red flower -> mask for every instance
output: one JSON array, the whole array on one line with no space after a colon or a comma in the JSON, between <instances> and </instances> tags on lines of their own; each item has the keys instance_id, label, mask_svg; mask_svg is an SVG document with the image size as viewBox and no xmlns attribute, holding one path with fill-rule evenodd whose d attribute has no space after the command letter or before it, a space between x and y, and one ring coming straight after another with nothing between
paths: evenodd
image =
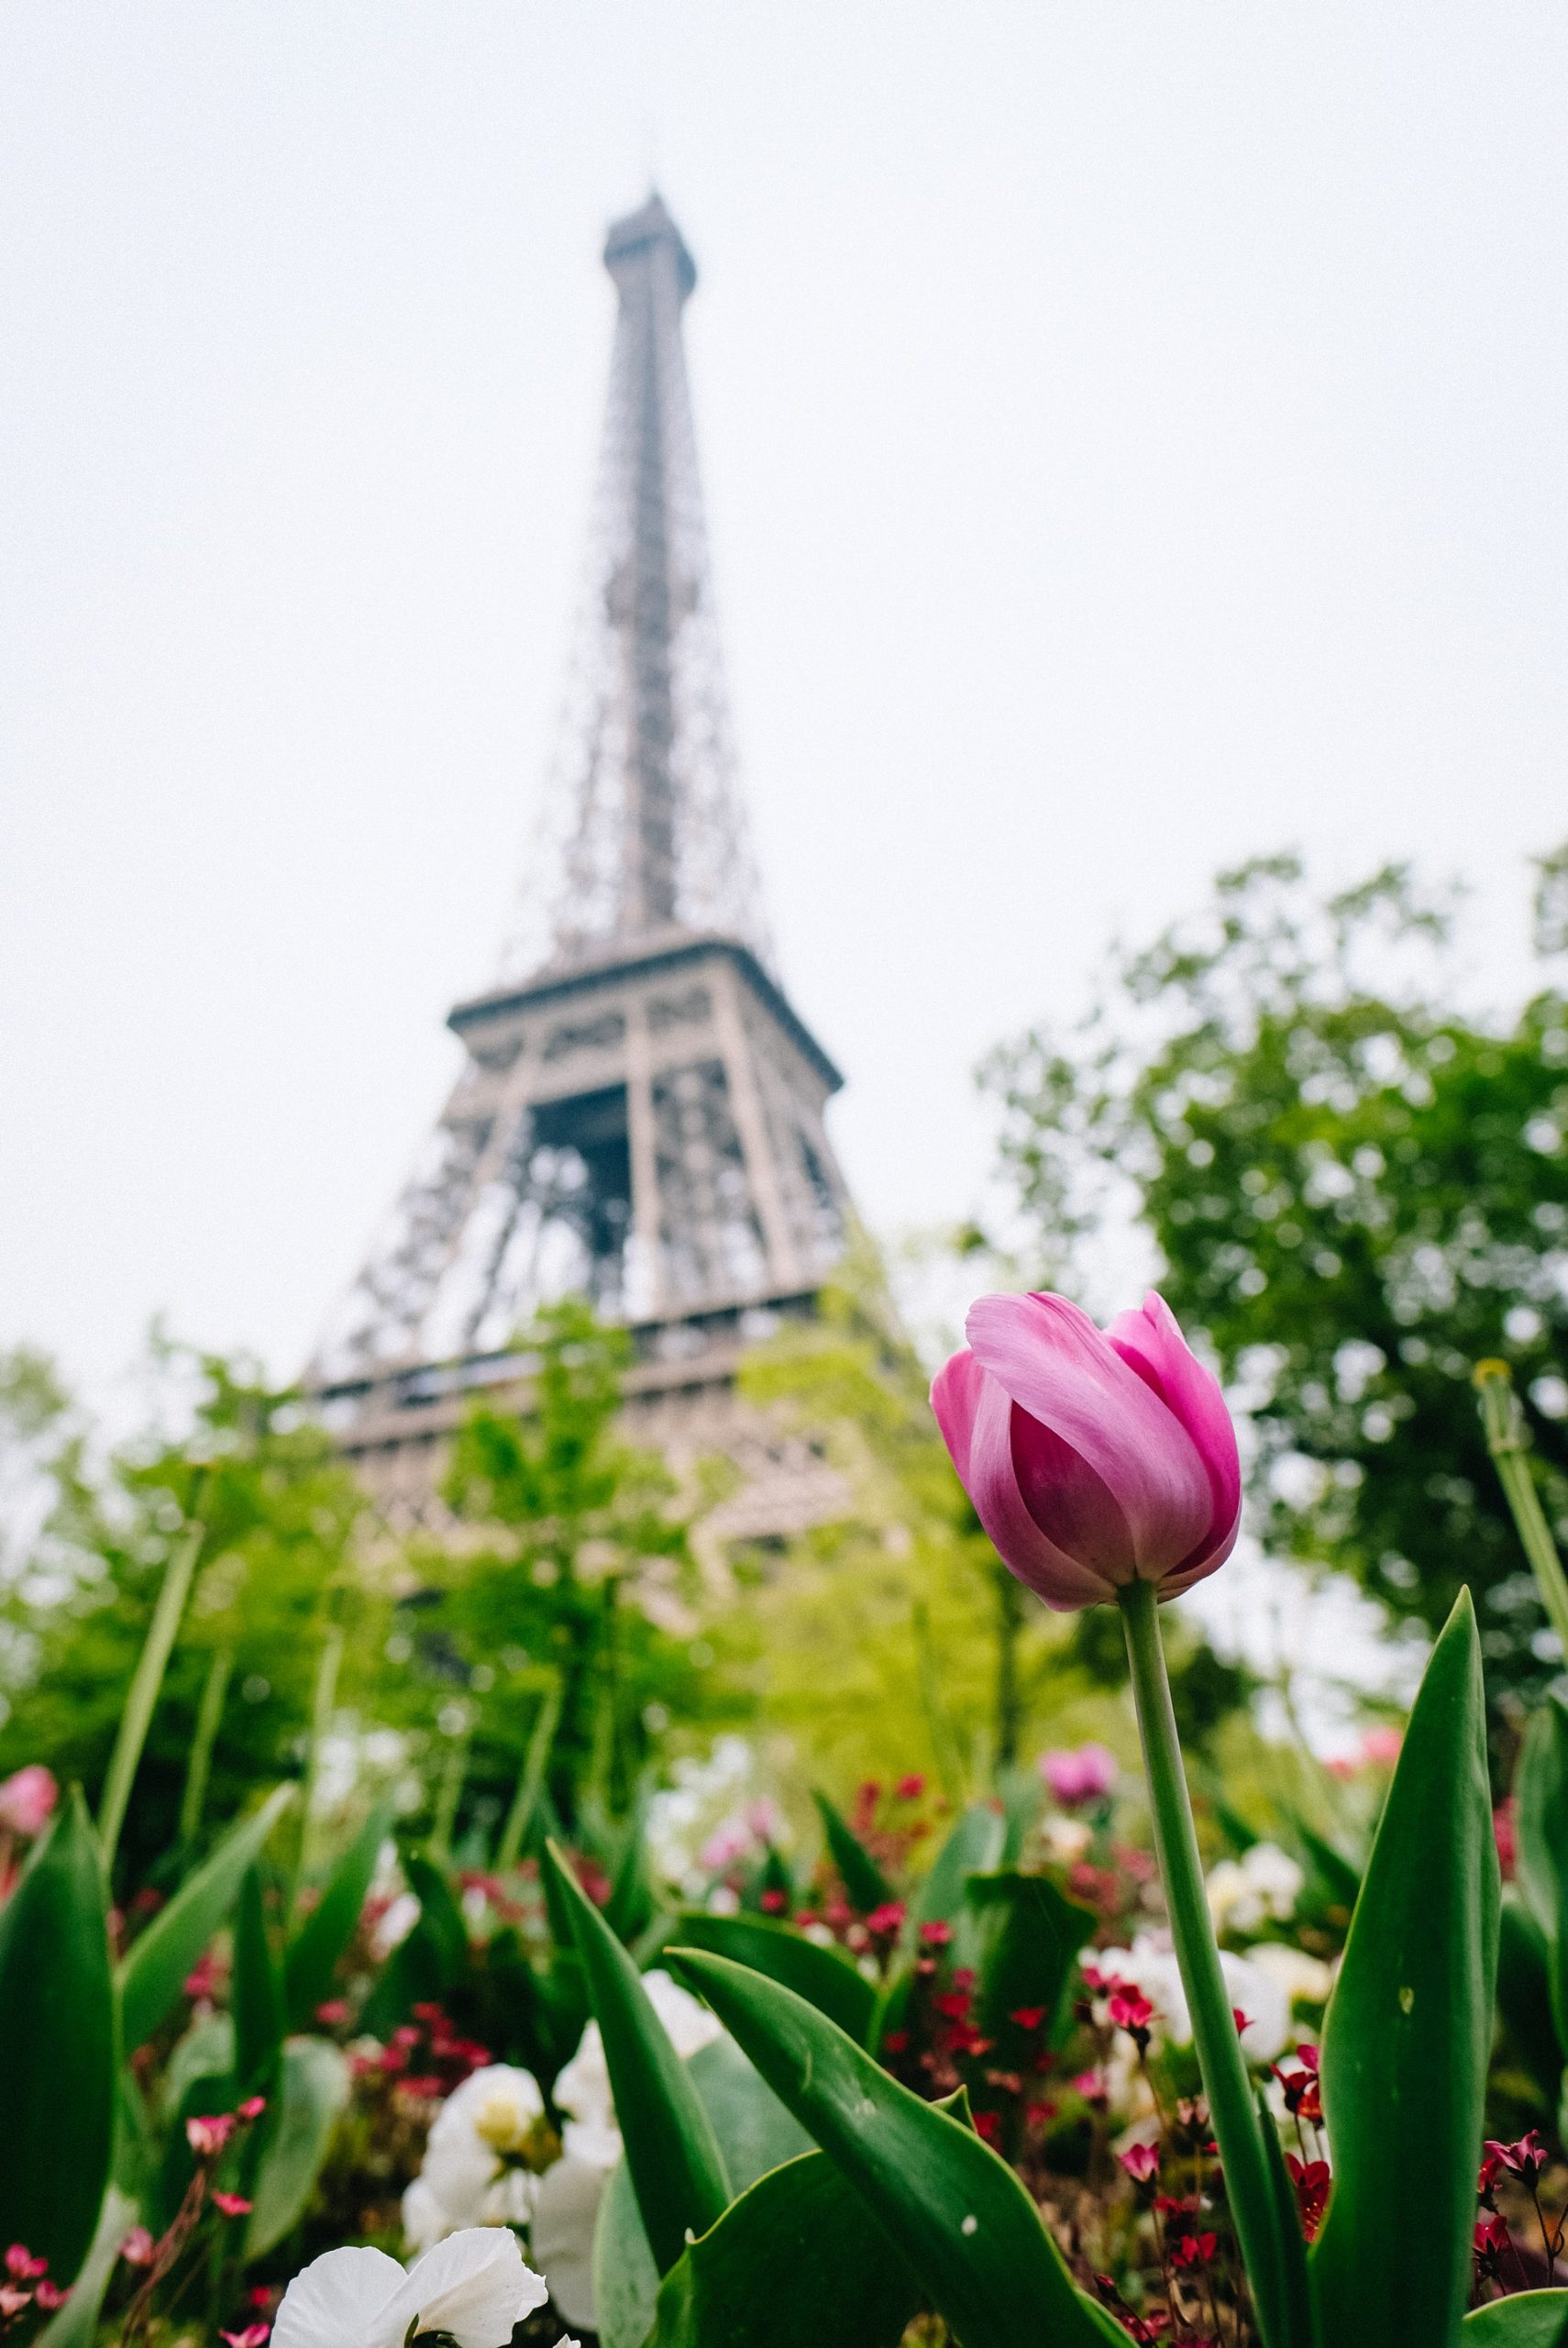
<instances>
[{"instance_id":1,"label":"red flower","mask_svg":"<svg viewBox=\"0 0 1568 2348\"><path fill-rule=\"evenodd\" d=\"M1304 2163L1287 2153L1285 2160L1295 2187L1303 2232L1308 2242L1315 2242L1328 2203L1331 2180L1328 2164L1320 2160Z\"/></svg>"},{"instance_id":2,"label":"red flower","mask_svg":"<svg viewBox=\"0 0 1568 2348\"><path fill-rule=\"evenodd\" d=\"M1316 2124L1322 2120L1320 2081L1315 2067L1288 2072L1275 2066L1273 2074L1280 2086L1288 2112ZM1302 2054L1316 2053L1314 2049L1304 2048L1297 2051Z\"/></svg>"},{"instance_id":3,"label":"red flower","mask_svg":"<svg viewBox=\"0 0 1568 2348\"><path fill-rule=\"evenodd\" d=\"M1141 2052L1146 2051L1154 2009L1145 1995L1132 1984L1118 1983L1109 2000L1108 2011L1110 2021L1129 2033Z\"/></svg>"},{"instance_id":4,"label":"red flower","mask_svg":"<svg viewBox=\"0 0 1568 2348\"><path fill-rule=\"evenodd\" d=\"M340 2026L348 2021L350 2010L348 2001L342 1999L332 1999L322 2002L315 2008L315 2020L326 2028Z\"/></svg>"},{"instance_id":5,"label":"red flower","mask_svg":"<svg viewBox=\"0 0 1568 2348\"><path fill-rule=\"evenodd\" d=\"M251 2202L239 2195L214 2189L211 2196L214 2206L226 2217L234 2218L248 2214L252 2207Z\"/></svg>"},{"instance_id":6,"label":"red flower","mask_svg":"<svg viewBox=\"0 0 1568 2348\"><path fill-rule=\"evenodd\" d=\"M1231 2008L1232 2019L1239 2036L1242 2036L1252 2025L1254 2018L1248 2016L1241 2008Z\"/></svg>"},{"instance_id":7,"label":"red flower","mask_svg":"<svg viewBox=\"0 0 1568 2348\"><path fill-rule=\"evenodd\" d=\"M1511 2247L1511 2242L1507 2224L1501 2217L1495 2214L1477 2222L1474 2230L1474 2249L1477 2277L1481 2281L1499 2279L1503 2254Z\"/></svg>"},{"instance_id":8,"label":"red flower","mask_svg":"<svg viewBox=\"0 0 1568 2348\"><path fill-rule=\"evenodd\" d=\"M908 2032L891 2032L884 2033L881 2043L882 2052L895 2055L901 2054L907 2050L910 2041Z\"/></svg>"},{"instance_id":9,"label":"red flower","mask_svg":"<svg viewBox=\"0 0 1568 2348\"><path fill-rule=\"evenodd\" d=\"M1172 2264L1179 2270L1206 2265L1213 2256L1217 2247L1217 2235L1211 2232L1198 2235L1185 2234L1171 2252Z\"/></svg>"},{"instance_id":10,"label":"red flower","mask_svg":"<svg viewBox=\"0 0 1568 2348\"><path fill-rule=\"evenodd\" d=\"M946 1946L951 1941L953 1936L951 1925L943 1920L933 1920L922 1925L920 1934L921 1943L924 1947L933 1948Z\"/></svg>"},{"instance_id":11,"label":"red flower","mask_svg":"<svg viewBox=\"0 0 1568 2348\"><path fill-rule=\"evenodd\" d=\"M893 1899L881 1904L872 1910L866 1920L868 1932L876 1938L895 1938L902 1927L906 1913L905 1903Z\"/></svg>"},{"instance_id":12,"label":"red flower","mask_svg":"<svg viewBox=\"0 0 1568 2348\"><path fill-rule=\"evenodd\" d=\"M1482 2208L1490 2211L1496 2210L1495 2194L1496 2181L1503 2169L1503 2164L1495 2154L1488 2153L1481 2165L1477 2180L1477 2193Z\"/></svg>"},{"instance_id":13,"label":"red flower","mask_svg":"<svg viewBox=\"0 0 1568 2348\"><path fill-rule=\"evenodd\" d=\"M5 2254L6 2269L11 2276L19 2281L31 2280L47 2272L48 2257L35 2256L21 2243L12 2243Z\"/></svg>"},{"instance_id":14,"label":"red flower","mask_svg":"<svg viewBox=\"0 0 1568 2348\"><path fill-rule=\"evenodd\" d=\"M227 2143L235 2130L237 2116L231 2112L219 2115L192 2117L186 2123L186 2136L192 2151L200 2158L215 2158Z\"/></svg>"},{"instance_id":15,"label":"red flower","mask_svg":"<svg viewBox=\"0 0 1568 2348\"><path fill-rule=\"evenodd\" d=\"M1546 2150L1537 2131L1532 2130L1512 2144L1504 2144L1495 2140L1485 2140L1485 2152L1515 2176L1532 2188L1547 2165Z\"/></svg>"},{"instance_id":16,"label":"red flower","mask_svg":"<svg viewBox=\"0 0 1568 2348\"><path fill-rule=\"evenodd\" d=\"M925 1779L921 1773L910 1773L900 1778L896 1789L898 1798L903 1800L915 1800L924 1792Z\"/></svg>"},{"instance_id":17,"label":"red flower","mask_svg":"<svg viewBox=\"0 0 1568 2348\"><path fill-rule=\"evenodd\" d=\"M994 2142L999 2131L999 2116L995 2110L980 2110L974 2115L976 2131L987 2143Z\"/></svg>"},{"instance_id":18,"label":"red flower","mask_svg":"<svg viewBox=\"0 0 1568 2348\"><path fill-rule=\"evenodd\" d=\"M760 1894L759 1905L763 1912L769 1914L778 1914L787 1906L787 1894L777 1887L765 1890Z\"/></svg>"},{"instance_id":19,"label":"red flower","mask_svg":"<svg viewBox=\"0 0 1568 2348\"><path fill-rule=\"evenodd\" d=\"M1044 2009L1037 2007L1025 2007L1011 2011L1009 2016L1010 2021L1029 2033L1039 2029L1044 2018Z\"/></svg>"}]
</instances>

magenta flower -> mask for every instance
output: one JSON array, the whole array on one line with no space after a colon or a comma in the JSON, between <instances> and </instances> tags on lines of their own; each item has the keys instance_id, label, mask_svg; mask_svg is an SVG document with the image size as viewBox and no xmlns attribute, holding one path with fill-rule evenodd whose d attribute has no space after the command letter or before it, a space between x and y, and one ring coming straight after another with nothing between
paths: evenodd
<instances>
[{"instance_id":1,"label":"magenta flower","mask_svg":"<svg viewBox=\"0 0 1568 2348\"><path fill-rule=\"evenodd\" d=\"M0 1783L0 1829L28 1839L38 1836L50 1818L58 1801L58 1783L49 1768L40 1764L24 1766Z\"/></svg>"},{"instance_id":2,"label":"magenta flower","mask_svg":"<svg viewBox=\"0 0 1568 2348\"><path fill-rule=\"evenodd\" d=\"M1177 1594L1220 1565L1234 1545L1240 1523L1241 1478L1235 1434L1218 1383L1193 1356L1165 1301L1151 1291L1139 1311L1123 1313L1103 1334L1081 1309L1054 1293L980 1298L966 1318L969 1349L955 1355L934 1380L931 1399L945 1443L988 1534L1008 1567L1055 1611L1076 1611L1103 1601L1135 1578L1154 1582L1164 1597Z\"/></svg>"},{"instance_id":3,"label":"magenta flower","mask_svg":"<svg viewBox=\"0 0 1568 2348\"><path fill-rule=\"evenodd\" d=\"M1087 1743L1077 1747L1048 1751L1040 1757L1040 1774L1052 1798L1065 1810L1106 1799L1114 1789L1120 1773L1115 1757L1102 1744Z\"/></svg>"}]
</instances>

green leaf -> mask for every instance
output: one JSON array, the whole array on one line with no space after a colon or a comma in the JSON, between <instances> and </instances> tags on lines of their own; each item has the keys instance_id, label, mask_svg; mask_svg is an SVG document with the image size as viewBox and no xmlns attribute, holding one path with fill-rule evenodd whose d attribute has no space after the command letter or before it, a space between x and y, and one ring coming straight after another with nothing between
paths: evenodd
<instances>
[{"instance_id":1,"label":"green leaf","mask_svg":"<svg viewBox=\"0 0 1568 2348\"><path fill-rule=\"evenodd\" d=\"M710 2232L690 2245L662 2286L647 2348L801 2348L805 2342L854 2342L854 2348L896 2348L920 2303L920 2289L903 2262L823 2154L812 2152L769 2174L740 2197Z\"/></svg>"},{"instance_id":2,"label":"green leaf","mask_svg":"<svg viewBox=\"0 0 1568 2348\"><path fill-rule=\"evenodd\" d=\"M922 1883L913 1908L916 1922L922 1923L939 1921L950 1922L960 1917L964 1906L966 1883L971 1875L990 1873L999 1864L1008 1829L1004 1813L989 1803L978 1802L967 1806L952 1827Z\"/></svg>"},{"instance_id":3,"label":"green leaf","mask_svg":"<svg viewBox=\"0 0 1568 2348\"><path fill-rule=\"evenodd\" d=\"M723 1917L705 1914L683 1914L674 1930L681 1944L726 1956L794 1989L862 2044L867 2043L877 2000L877 1989L836 1949L822 1946L790 1928L759 1918L743 1915Z\"/></svg>"},{"instance_id":4,"label":"green leaf","mask_svg":"<svg viewBox=\"0 0 1568 2348\"><path fill-rule=\"evenodd\" d=\"M138 2218L138 2203L112 2183L105 2192L92 2243L66 2301L35 2337L31 2348L93 2348L103 2302L119 2258L121 2243Z\"/></svg>"},{"instance_id":5,"label":"green leaf","mask_svg":"<svg viewBox=\"0 0 1568 2348\"><path fill-rule=\"evenodd\" d=\"M1048 1878L1012 1871L970 1876L965 1893L977 1920L977 1970L979 1981L978 2022L985 2034L1010 2046L1018 2028L1009 2018L1020 2009L1043 2009L1043 2042L1048 2042L1070 1981L1078 1952L1094 1933L1098 1921L1092 1913L1069 1901Z\"/></svg>"},{"instance_id":6,"label":"green leaf","mask_svg":"<svg viewBox=\"0 0 1568 2348\"><path fill-rule=\"evenodd\" d=\"M411 1853L403 1858L403 1874L420 1903L420 1916L414 1930L434 1955L443 1986L450 1987L461 1978L469 1967L469 1939L467 1924L447 1875L427 1856Z\"/></svg>"},{"instance_id":7,"label":"green leaf","mask_svg":"<svg viewBox=\"0 0 1568 2348\"><path fill-rule=\"evenodd\" d=\"M971 2130L897 2084L841 2031L792 1992L718 1956L671 1950L668 1960L709 2001L775 2091L813 2136L909 2264L931 2300L966 2348L1085 2348L1126 2337L1107 2315L1079 2294L1031 2198L1010 2169Z\"/></svg>"},{"instance_id":8,"label":"green leaf","mask_svg":"<svg viewBox=\"0 0 1568 2348\"><path fill-rule=\"evenodd\" d=\"M285 2239L304 2214L349 2093L348 2066L339 2049L327 2040L313 2036L290 2039L284 2046L274 2103L262 2124L266 2131L250 2194L252 2209L245 2229L246 2260L259 2258Z\"/></svg>"},{"instance_id":9,"label":"green leaf","mask_svg":"<svg viewBox=\"0 0 1568 2348\"><path fill-rule=\"evenodd\" d=\"M1550 2110L1556 2105L1564 2057L1553 2020L1548 1945L1535 1920L1512 1886L1505 1888L1500 1910L1497 1991L1498 2011L1512 2041L1512 2053L1529 2070L1542 2103Z\"/></svg>"},{"instance_id":10,"label":"green leaf","mask_svg":"<svg viewBox=\"0 0 1568 2348\"><path fill-rule=\"evenodd\" d=\"M1514 1784L1518 1801L1518 1873L1519 1888L1545 1944L1551 2013L1559 2043L1568 2046L1568 1713L1555 1698L1549 1698L1531 1716L1524 1734Z\"/></svg>"},{"instance_id":11,"label":"green leaf","mask_svg":"<svg viewBox=\"0 0 1568 2348\"><path fill-rule=\"evenodd\" d=\"M1261 2088L1256 2098L1264 2159L1274 2197L1278 2250L1278 2304L1275 2311L1275 2328L1280 2338L1291 2343L1316 2343L1317 2337L1306 2251L1296 2192L1285 2162L1275 2121Z\"/></svg>"},{"instance_id":12,"label":"green leaf","mask_svg":"<svg viewBox=\"0 0 1568 2348\"><path fill-rule=\"evenodd\" d=\"M124 2044L128 2053L146 2043L167 2018L182 1994L184 1981L230 1909L245 1872L256 1860L282 1813L294 1797L293 1787L277 1788L259 1810L235 1827L140 1934L118 1968Z\"/></svg>"},{"instance_id":13,"label":"green leaf","mask_svg":"<svg viewBox=\"0 0 1568 2348\"><path fill-rule=\"evenodd\" d=\"M270 2094L278 2066L286 2023L282 1982L267 1928L261 1876L252 1866L242 1878L234 1931L233 2011L235 2033L235 2077L237 2095Z\"/></svg>"},{"instance_id":14,"label":"green leaf","mask_svg":"<svg viewBox=\"0 0 1568 2348\"><path fill-rule=\"evenodd\" d=\"M1310 2265L1321 2337L1334 2348L1441 2348L1454 2339L1469 2287L1477 2159L1492 2032L1500 1886L1486 1768L1482 1669L1472 1602L1463 1591L1433 1651L1408 1728L1329 2009L1323 2040L1322 2079L1326 2122L1334 2151L1335 2189Z\"/></svg>"},{"instance_id":15,"label":"green leaf","mask_svg":"<svg viewBox=\"0 0 1568 2348\"><path fill-rule=\"evenodd\" d=\"M1293 1827L1331 1902L1353 1911L1364 1878L1356 1866L1297 1813L1290 1812Z\"/></svg>"},{"instance_id":16,"label":"green leaf","mask_svg":"<svg viewBox=\"0 0 1568 2348\"><path fill-rule=\"evenodd\" d=\"M337 1965L357 1930L392 1816L391 1804L377 1804L334 1871L318 1903L294 1935L285 1953L284 1972L288 2018L294 2030L304 2030L314 2021L317 2007L332 1995Z\"/></svg>"},{"instance_id":17,"label":"green leaf","mask_svg":"<svg viewBox=\"0 0 1568 2348\"><path fill-rule=\"evenodd\" d=\"M812 1797L822 1819L830 1854L852 1906L867 1914L896 1897L881 1868L823 1792L816 1791Z\"/></svg>"},{"instance_id":18,"label":"green leaf","mask_svg":"<svg viewBox=\"0 0 1568 2348\"><path fill-rule=\"evenodd\" d=\"M812 2149L811 2138L778 2099L734 2042L726 2036L699 2049L685 2066L712 2124L729 2178L738 2191L746 2190L764 2176ZM655 2319L659 2280L625 2165L613 2170L601 2204L592 2249L593 2295L602 2348L642 2348Z\"/></svg>"},{"instance_id":19,"label":"green leaf","mask_svg":"<svg viewBox=\"0 0 1568 2348\"><path fill-rule=\"evenodd\" d=\"M557 1845L547 1844L545 1862L570 1924L601 2033L626 2160L649 2242L661 2274L668 2272L681 2256L688 2236L706 2232L732 2198L724 2166L707 2113L655 2011L633 1961L602 1916L582 1893Z\"/></svg>"},{"instance_id":20,"label":"green leaf","mask_svg":"<svg viewBox=\"0 0 1568 2348\"><path fill-rule=\"evenodd\" d=\"M654 1918L657 1902L647 1861L643 1808L641 1804L628 1823L626 1838L605 1911L606 1919L624 1945L631 1949Z\"/></svg>"},{"instance_id":21,"label":"green leaf","mask_svg":"<svg viewBox=\"0 0 1568 2348\"><path fill-rule=\"evenodd\" d=\"M0 2090L5 2112L0 2135L0 2243L20 2243L50 2262L50 2278L63 2287L72 2282L94 2239L111 2165L117 2067L117 2020L105 1920L105 1894L97 1845L79 1789L73 1788L62 1810L39 1843L0 1920Z\"/></svg>"},{"instance_id":22,"label":"green leaf","mask_svg":"<svg viewBox=\"0 0 1568 2348\"><path fill-rule=\"evenodd\" d=\"M1459 2331L1463 2348L1562 2348L1568 2338L1568 2290L1540 2290L1515 2294L1471 2312L1463 2320Z\"/></svg>"}]
</instances>

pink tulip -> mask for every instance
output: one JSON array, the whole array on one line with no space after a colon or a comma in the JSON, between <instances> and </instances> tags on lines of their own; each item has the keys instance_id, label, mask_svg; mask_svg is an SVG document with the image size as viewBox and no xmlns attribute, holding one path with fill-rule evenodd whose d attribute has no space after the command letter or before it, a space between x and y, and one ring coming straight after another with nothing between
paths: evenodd
<instances>
[{"instance_id":1,"label":"pink tulip","mask_svg":"<svg viewBox=\"0 0 1568 2348\"><path fill-rule=\"evenodd\" d=\"M1087 1743L1076 1748L1048 1751L1041 1756L1039 1767L1042 1778L1054 1800L1068 1810L1085 1803L1104 1800L1114 1789L1120 1771L1114 1755L1102 1744Z\"/></svg>"},{"instance_id":2,"label":"pink tulip","mask_svg":"<svg viewBox=\"0 0 1568 2348\"><path fill-rule=\"evenodd\" d=\"M0 1783L0 1830L23 1837L34 1838L40 1833L51 1816L58 1801L58 1786L49 1767L36 1764L24 1767Z\"/></svg>"},{"instance_id":3,"label":"pink tulip","mask_svg":"<svg viewBox=\"0 0 1568 2348\"><path fill-rule=\"evenodd\" d=\"M1241 1481L1236 1437L1218 1383L1194 1357L1164 1300L1151 1291L1140 1311L1122 1313L1103 1334L1081 1309L1055 1294L989 1295L975 1303L966 1323L970 1349L955 1355L934 1380L931 1400L947 1447L988 1534L1008 1567L1055 1611L1076 1611L1103 1601L1133 1579L1152 1580L1164 1597L1177 1594L1220 1565L1234 1545L1240 1523Z\"/></svg>"}]
</instances>

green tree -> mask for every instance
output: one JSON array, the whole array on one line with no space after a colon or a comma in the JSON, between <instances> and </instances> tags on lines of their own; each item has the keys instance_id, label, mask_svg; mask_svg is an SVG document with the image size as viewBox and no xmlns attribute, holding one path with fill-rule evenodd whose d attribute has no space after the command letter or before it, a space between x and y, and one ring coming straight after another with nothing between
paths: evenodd
<instances>
[{"instance_id":1,"label":"green tree","mask_svg":"<svg viewBox=\"0 0 1568 2348\"><path fill-rule=\"evenodd\" d=\"M271 1388L257 1369L190 1349L160 1345L155 1356L162 1422L105 1458L38 1357L10 1357L10 1377L0 1377L0 1435L14 1467L23 1461L31 1495L0 1591L0 1682L8 1706L0 1733L0 1773L41 1759L63 1779L80 1779L95 1807L124 1700L171 1548L196 1523L203 1528L199 1568L145 1750L120 1853L125 1880L138 1882L177 1841L204 1698L221 1694L201 1816L215 1824L237 1812L257 1784L299 1773L329 1593L347 1588L346 1561L363 1499L293 1391Z\"/></svg>"},{"instance_id":2,"label":"green tree","mask_svg":"<svg viewBox=\"0 0 1568 2348\"><path fill-rule=\"evenodd\" d=\"M600 1324L588 1303L573 1299L546 1309L518 1341L533 1374L530 1409L522 1416L477 1404L457 1435L445 1494L460 1527L450 1540L421 1543L412 1557L419 1586L403 1605L395 1634L414 1668L404 1711L448 1710L447 1733L464 1742L462 1820L493 1820L510 1802L542 1706L559 1704L547 1778L556 1816L569 1828L598 1825L625 1811L645 1765L669 1723L734 1716L735 1701L718 1682L701 1628L687 1505L660 1456L627 1444L616 1431L632 1340L624 1330Z\"/></svg>"},{"instance_id":3,"label":"green tree","mask_svg":"<svg viewBox=\"0 0 1568 2348\"><path fill-rule=\"evenodd\" d=\"M1114 960L1104 1002L1071 1036L1037 1030L999 1051L986 1076L1004 1103L1003 1159L1051 1279L1130 1212L1155 1246L1161 1288L1184 1324L1209 1343L1256 1429L1252 1523L1275 1550L1346 1568L1395 1611L1439 1627L1463 1581L1476 1588L1492 1685L1529 1689L1561 1667L1486 1457L1470 1380L1477 1358L1506 1357L1524 1395L1549 1513L1568 1518L1568 1389L1562 1375L1568 1323L1568 1001L1546 988L1511 1019L1463 1016L1453 1008L1446 953L1452 908L1424 900L1403 867L1320 903L1297 858L1282 855L1222 876L1205 914ZM1536 943L1542 953L1568 947L1568 851L1540 865Z\"/></svg>"}]
</instances>

